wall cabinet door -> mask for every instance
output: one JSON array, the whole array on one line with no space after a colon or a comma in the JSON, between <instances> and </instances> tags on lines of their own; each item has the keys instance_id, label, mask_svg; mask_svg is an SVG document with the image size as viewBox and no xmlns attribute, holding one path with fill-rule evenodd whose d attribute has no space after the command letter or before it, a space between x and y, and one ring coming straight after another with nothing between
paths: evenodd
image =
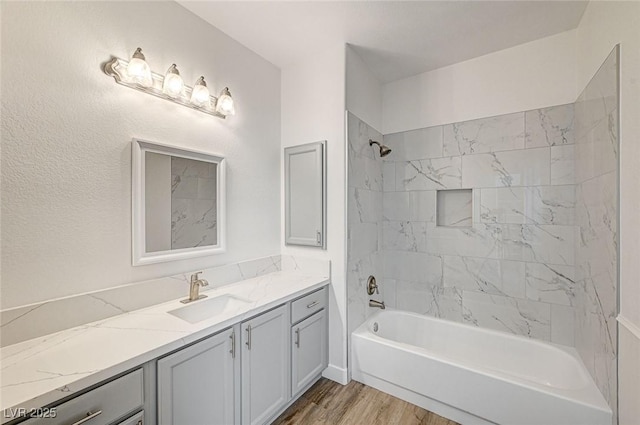
<instances>
[{"instance_id":1,"label":"wall cabinet door","mask_svg":"<svg viewBox=\"0 0 640 425\"><path fill-rule=\"evenodd\" d=\"M158 424L163 425L193 424L226 425L238 423L239 404L239 363L235 345L236 326L157 361L158 391Z\"/></svg>"},{"instance_id":2,"label":"wall cabinet door","mask_svg":"<svg viewBox=\"0 0 640 425\"><path fill-rule=\"evenodd\" d=\"M327 330L326 311L324 309L295 325L291 328L292 348L292 392L294 397L316 378L324 369L327 365Z\"/></svg>"},{"instance_id":3,"label":"wall cabinet door","mask_svg":"<svg viewBox=\"0 0 640 425\"><path fill-rule=\"evenodd\" d=\"M290 325L288 304L241 323L242 339L242 425L264 424L289 401L290 354L289 347L289 333Z\"/></svg>"},{"instance_id":4,"label":"wall cabinet door","mask_svg":"<svg viewBox=\"0 0 640 425\"><path fill-rule=\"evenodd\" d=\"M285 188L285 244L290 245L302 245L326 248L326 141L284 148Z\"/></svg>"}]
</instances>

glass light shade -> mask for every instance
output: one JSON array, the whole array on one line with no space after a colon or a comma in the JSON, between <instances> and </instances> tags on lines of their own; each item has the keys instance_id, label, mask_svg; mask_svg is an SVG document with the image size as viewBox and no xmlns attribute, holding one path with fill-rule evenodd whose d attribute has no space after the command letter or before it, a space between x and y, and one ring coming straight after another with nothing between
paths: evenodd
<instances>
[{"instance_id":1,"label":"glass light shade","mask_svg":"<svg viewBox=\"0 0 640 425\"><path fill-rule=\"evenodd\" d=\"M222 91L217 101L216 106L216 111L221 114L226 116L227 115L235 115L235 110L234 101L227 87Z\"/></svg>"},{"instance_id":2,"label":"glass light shade","mask_svg":"<svg viewBox=\"0 0 640 425\"><path fill-rule=\"evenodd\" d=\"M179 73L175 64L172 64L166 74L164 78L163 85L163 92L168 95L172 97L176 97L181 95L184 87L184 83Z\"/></svg>"},{"instance_id":3,"label":"glass light shade","mask_svg":"<svg viewBox=\"0 0 640 425\"><path fill-rule=\"evenodd\" d=\"M127 73L129 77L132 81L145 87L149 87L153 84L150 67L146 62L144 55L142 53L141 48L137 48L128 64L127 69Z\"/></svg>"},{"instance_id":4,"label":"glass light shade","mask_svg":"<svg viewBox=\"0 0 640 425\"><path fill-rule=\"evenodd\" d=\"M209 91L202 75L197 81L192 90L192 94L190 100L192 104L202 107L205 106L210 106L210 98Z\"/></svg>"}]
</instances>

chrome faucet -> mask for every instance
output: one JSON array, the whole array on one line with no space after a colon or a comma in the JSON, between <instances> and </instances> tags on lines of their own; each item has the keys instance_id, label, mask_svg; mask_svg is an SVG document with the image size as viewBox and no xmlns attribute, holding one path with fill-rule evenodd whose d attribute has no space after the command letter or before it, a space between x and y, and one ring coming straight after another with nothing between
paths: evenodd
<instances>
[{"instance_id":1,"label":"chrome faucet","mask_svg":"<svg viewBox=\"0 0 640 425\"><path fill-rule=\"evenodd\" d=\"M369 306L372 307L376 307L381 309L385 309L386 308L383 300L382 302L376 300L370 299L369 302Z\"/></svg>"},{"instance_id":2,"label":"chrome faucet","mask_svg":"<svg viewBox=\"0 0 640 425\"><path fill-rule=\"evenodd\" d=\"M181 300L181 303L189 303L207 297L207 295L203 295L199 294L199 290L201 286L207 286L208 282L204 279L199 279L199 275L204 272L200 271L195 273L191 275L190 280L189 298L187 299Z\"/></svg>"}]
</instances>

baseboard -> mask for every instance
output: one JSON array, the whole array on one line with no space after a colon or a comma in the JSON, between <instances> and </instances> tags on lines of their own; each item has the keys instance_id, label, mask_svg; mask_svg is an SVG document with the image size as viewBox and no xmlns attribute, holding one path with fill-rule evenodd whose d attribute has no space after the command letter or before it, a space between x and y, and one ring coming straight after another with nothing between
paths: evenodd
<instances>
[{"instance_id":1,"label":"baseboard","mask_svg":"<svg viewBox=\"0 0 640 425\"><path fill-rule=\"evenodd\" d=\"M344 385L348 384L349 380L347 370L346 368L340 368L334 365L330 365L323 371L322 376L340 384Z\"/></svg>"},{"instance_id":2,"label":"baseboard","mask_svg":"<svg viewBox=\"0 0 640 425\"><path fill-rule=\"evenodd\" d=\"M617 319L618 323L625 327L635 338L640 339L640 328L620 313L617 317Z\"/></svg>"}]
</instances>

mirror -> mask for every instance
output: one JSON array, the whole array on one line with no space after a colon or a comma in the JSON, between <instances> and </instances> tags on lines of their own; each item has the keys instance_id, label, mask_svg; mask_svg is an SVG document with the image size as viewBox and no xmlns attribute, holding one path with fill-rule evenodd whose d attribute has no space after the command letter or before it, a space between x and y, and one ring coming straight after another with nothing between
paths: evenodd
<instances>
[{"instance_id":1,"label":"mirror","mask_svg":"<svg viewBox=\"0 0 640 425\"><path fill-rule=\"evenodd\" d=\"M290 245L300 245L326 248L326 160L325 156L326 146L326 141L284 148L285 176L285 244Z\"/></svg>"},{"instance_id":2,"label":"mirror","mask_svg":"<svg viewBox=\"0 0 640 425\"><path fill-rule=\"evenodd\" d=\"M225 252L225 161L223 157L208 153L134 139L132 144L133 190L133 265L140 265L191 258Z\"/></svg>"}]
</instances>

